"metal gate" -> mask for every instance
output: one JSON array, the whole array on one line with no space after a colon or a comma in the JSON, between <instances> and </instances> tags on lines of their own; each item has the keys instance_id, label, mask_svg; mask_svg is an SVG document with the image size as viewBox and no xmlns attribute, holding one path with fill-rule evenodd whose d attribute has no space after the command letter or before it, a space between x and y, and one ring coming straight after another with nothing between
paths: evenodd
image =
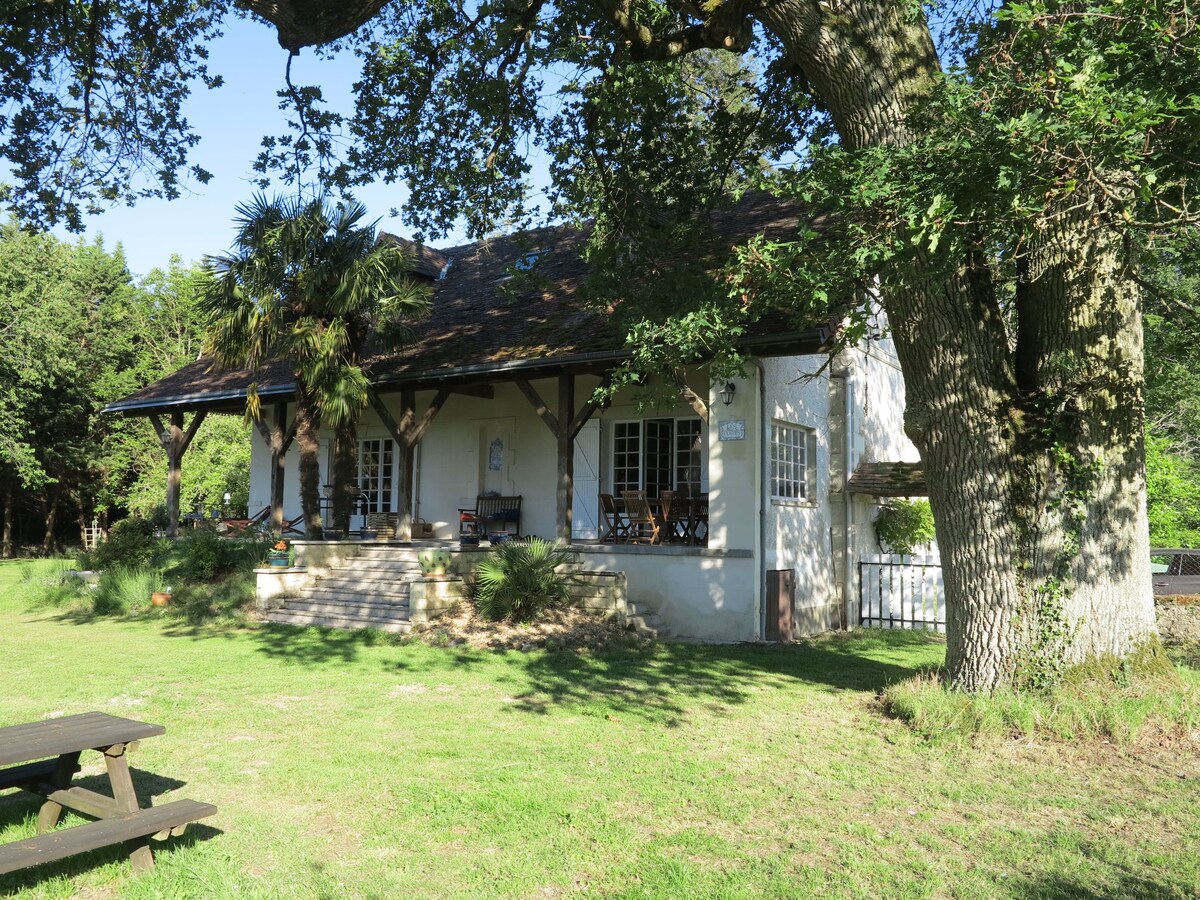
<instances>
[{"instance_id":1,"label":"metal gate","mask_svg":"<svg viewBox=\"0 0 1200 900\"><path fill-rule=\"evenodd\" d=\"M865 627L927 629L944 632L946 620L945 596L939 557L922 557L878 555L865 558L859 562L860 623Z\"/></svg>"}]
</instances>

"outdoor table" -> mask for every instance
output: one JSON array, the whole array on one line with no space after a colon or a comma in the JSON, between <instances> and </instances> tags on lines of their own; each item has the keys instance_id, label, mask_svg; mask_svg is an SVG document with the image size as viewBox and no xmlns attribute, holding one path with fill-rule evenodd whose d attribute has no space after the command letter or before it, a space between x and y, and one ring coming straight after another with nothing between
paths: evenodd
<instances>
[{"instance_id":1,"label":"outdoor table","mask_svg":"<svg viewBox=\"0 0 1200 900\"><path fill-rule=\"evenodd\" d=\"M165 734L163 726L95 712L0 728L0 789L19 788L44 797L37 821L37 837L0 845L0 874L122 842L130 842L130 859L135 873L154 866L148 841L151 836L159 839L182 832L187 823L216 813L216 806L182 799L153 808L141 808L130 774L127 754L141 739ZM112 797L70 783L79 770L80 756L87 749L103 754ZM94 817L97 821L54 831L64 808Z\"/></svg>"}]
</instances>

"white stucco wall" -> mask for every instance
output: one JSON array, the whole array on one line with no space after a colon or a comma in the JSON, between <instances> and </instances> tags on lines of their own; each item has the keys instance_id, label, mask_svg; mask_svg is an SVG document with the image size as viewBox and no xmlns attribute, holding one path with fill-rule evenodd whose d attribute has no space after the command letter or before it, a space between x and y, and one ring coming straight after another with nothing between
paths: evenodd
<instances>
[{"instance_id":1,"label":"white stucco wall","mask_svg":"<svg viewBox=\"0 0 1200 900\"><path fill-rule=\"evenodd\" d=\"M886 336L843 352L843 360L852 391L852 433L854 442L850 469L861 462L894 461L919 462L919 454L904 432L905 389L903 378L891 338Z\"/></svg>"},{"instance_id":2,"label":"white stucco wall","mask_svg":"<svg viewBox=\"0 0 1200 900\"><path fill-rule=\"evenodd\" d=\"M798 425L814 432L816 455L808 467L815 477L806 500L771 499L768 469L763 489L767 510L764 549L766 570L792 569L795 574L794 626L799 635L828 629L835 624L836 602L830 539L829 478L830 405L828 373L821 370L825 357L788 357L763 360L766 394L766 414L762 429L764 465L769 465L771 425L776 422Z\"/></svg>"}]
</instances>

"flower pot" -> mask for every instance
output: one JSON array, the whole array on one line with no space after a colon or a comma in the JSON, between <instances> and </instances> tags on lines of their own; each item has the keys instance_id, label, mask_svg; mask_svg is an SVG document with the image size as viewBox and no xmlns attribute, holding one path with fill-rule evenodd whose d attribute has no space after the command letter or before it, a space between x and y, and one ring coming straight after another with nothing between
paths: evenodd
<instances>
[{"instance_id":1,"label":"flower pot","mask_svg":"<svg viewBox=\"0 0 1200 900\"><path fill-rule=\"evenodd\" d=\"M478 548L480 541L479 536L475 534L467 534L465 533L460 535L460 548L465 549Z\"/></svg>"},{"instance_id":2,"label":"flower pot","mask_svg":"<svg viewBox=\"0 0 1200 900\"><path fill-rule=\"evenodd\" d=\"M151 605L158 607L162 607L168 605L172 599L172 594L168 592L152 592L151 597Z\"/></svg>"},{"instance_id":3,"label":"flower pot","mask_svg":"<svg viewBox=\"0 0 1200 900\"><path fill-rule=\"evenodd\" d=\"M488 535L489 544L496 545L507 542L512 539L512 535L507 532L489 532Z\"/></svg>"},{"instance_id":4,"label":"flower pot","mask_svg":"<svg viewBox=\"0 0 1200 900\"><path fill-rule=\"evenodd\" d=\"M323 539L329 541L340 541L343 537L343 532L339 529L333 529L325 528L323 531Z\"/></svg>"},{"instance_id":5,"label":"flower pot","mask_svg":"<svg viewBox=\"0 0 1200 900\"><path fill-rule=\"evenodd\" d=\"M452 557L449 551L442 549L431 549L420 550L417 557L422 574L428 577L434 577L441 578L446 576L449 572Z\"/></svg>"},{"instance_id":6,"label":"flower pot","mask_svg":"<svg viewBox=\"0 0 1200 900\"><path fill-rule=\"evenodd\" d=\"M280 555L270 555L268 559L268 565L271 567L289 567L289 558L287 554L282 554Z\"/></svg>"},{"instance_id":7,"label":"flower pot","mask_svg":"<svg viewBox=\"0 0 1200 900\"><path fill-rule=\"evenodd\" d=\"M378 531L371 529L361 529L359 532L359 539L365 541L373 541L378 539Z\"/></svg>"}]
</instances>

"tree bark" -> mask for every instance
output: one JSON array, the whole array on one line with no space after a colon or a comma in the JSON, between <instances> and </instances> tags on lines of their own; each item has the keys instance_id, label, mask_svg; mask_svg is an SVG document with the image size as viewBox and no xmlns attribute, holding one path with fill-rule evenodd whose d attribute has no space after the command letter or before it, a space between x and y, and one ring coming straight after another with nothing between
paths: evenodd
<instances>
[{"instance_id":1,"label":"tree bark","mask_svg":"<svg viewBox=\"0 0 1200 900\"><path fill-rule=\"evenodd\" d=\"M14 494L11 479L5 478L4 483L3 516L3 530L0 536L0 557L7 559L12 558L14 554L13 533L14 503Z\"/></svg>"},{"instance_id":2,"label":"tree bark","mask_svg":"<svg viewBox=\"0 0 1200 900\"><path fill-rule=\"evenodd\" d=\"M924 258L917 267L929 274L915 288L886 292L883 297L907 385L906 430L923 457L942 556L947 598L947 669L951 684L974 692L1049 677L1063 665L1103 653L1123 656L1155 632L1148 566L1144 476L1142 472L1141 335L1137 295L1125 270L1121 246L1084 215L1038 232L1034 267L1017 308L1017 347L1012 349L989 273L980 259ZM939 67L927 25L902 4L855 0L839 4L837 16L812 0L784 0L760 13L828 107L847 149L904 144L914 139L908 116L928 95Z\"/></svg>"},{"instance_id":3,"label":"tree bark","mask_svg":"<svg viewBox=\"0 0 1200 900\"><path fill-rule=\"evenodd\" d=\"M55 530L57 522L58 504L61 489L56 485L49 485L44 496L44 519L45 531L42 548L44 554L48 556L52 554L58 546L55 534Z\"/></svg>"},{"instance_id":4,"label":"tree bark","mask_svg":"<svg viewBox=\"0 0 1200 900\"><path fill-rule=\"evenodd\" d=\"M301 502L304 517L306 538L319 541L323 536L320 508L319 417L315 397L297 379L296 436Z\"/></svg>"},{"instance_id":5,"label":"tree bark","mask_svg":"<svg viewBox=\"0 0 1200 900\"><path fill-rule=\"evenodd\" d=\"M334 527L346 534L350 529L350 519L356 508L359 492L356 479L358 446L357 421L351 420L339 425L335 431L332 463L333 505L332 514Z\"/></svg>"}]
</instances>

